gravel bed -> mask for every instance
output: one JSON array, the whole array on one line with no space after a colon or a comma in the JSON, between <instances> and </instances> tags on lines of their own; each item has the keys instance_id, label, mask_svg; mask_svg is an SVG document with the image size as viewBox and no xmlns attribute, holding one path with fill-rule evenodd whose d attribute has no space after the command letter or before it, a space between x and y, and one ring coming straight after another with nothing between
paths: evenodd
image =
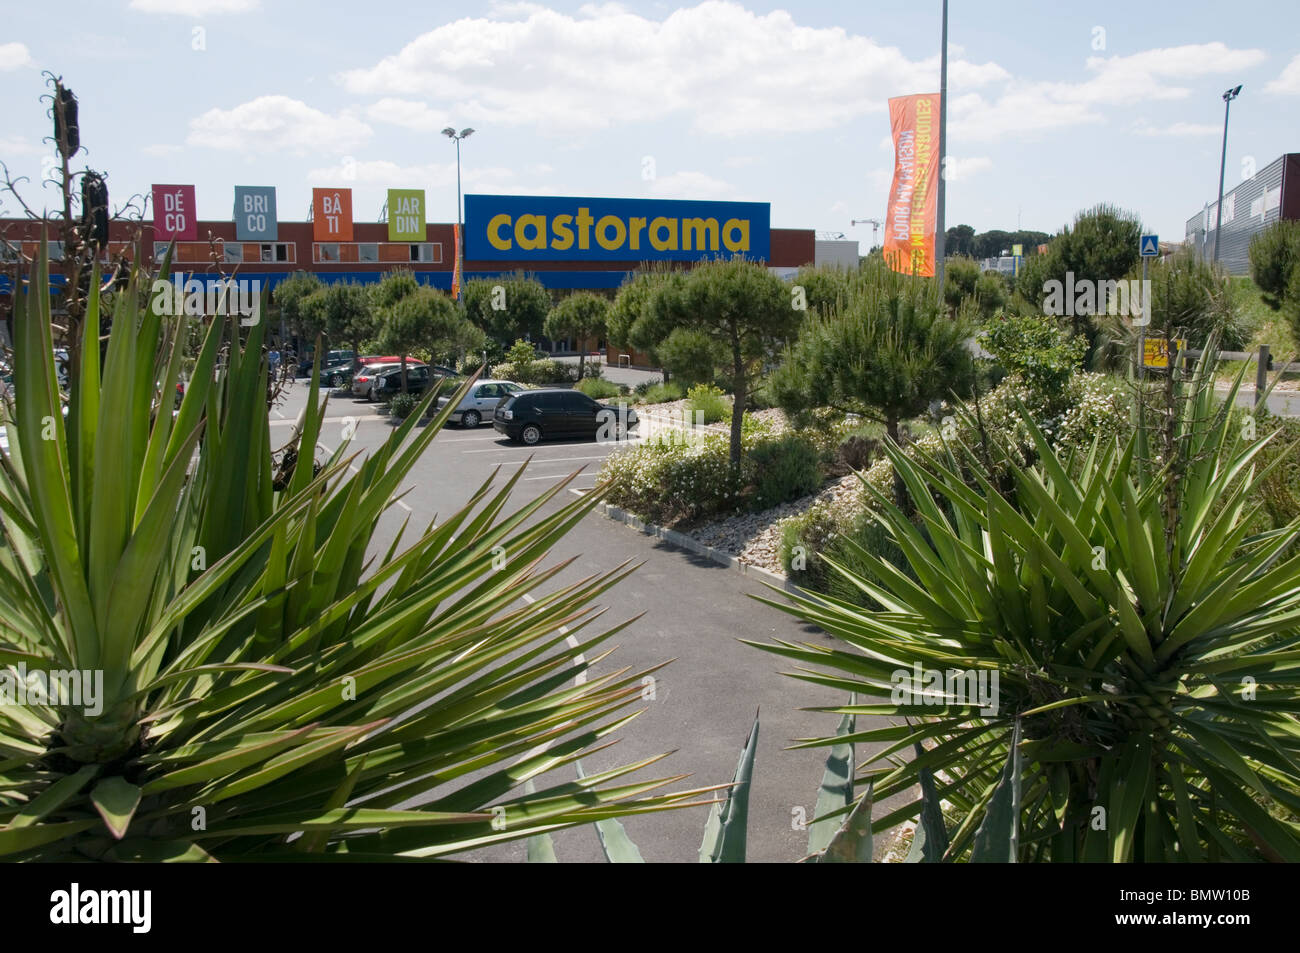
<instances>
[{"instance_id":1,"label":"gravel bed","mask_svg":"<svg viewBox=\"0 0 1300 953\"><path fill-rule=\"evenodd\" d=\"M846 506L861 493L861 483L856 474L849 474L826 485L817 493L758 512L738 514L684 531L688 535L701 542L737 556L742 562L780 574L784 572L780 559L780 533L777 525L780 520L803 513L817 502L832 501L839 506Z\"/></svg>"}]
</instances>

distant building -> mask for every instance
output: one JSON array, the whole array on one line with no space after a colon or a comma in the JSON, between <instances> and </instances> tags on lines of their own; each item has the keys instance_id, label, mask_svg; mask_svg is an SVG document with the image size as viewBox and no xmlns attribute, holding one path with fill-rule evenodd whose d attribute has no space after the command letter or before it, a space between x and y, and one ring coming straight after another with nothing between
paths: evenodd
<instances>
[{"instance_id":1,"label":"distant building","mask_svg":"<svg viewBox=\"0 0 1300 953\"><path fill-rule=\"evenodd\" d=\"M854 240L830 240L816 239L815 244L815 265L819 267L825 265L850 269L857 269L859 265L859 242Z\"/></svg>"},{"instance_id":2,"label":"distant building","mask_svg":"<svg viewBox=\"0 0 1300 953\"><path fill-rule=\"evenodd\" d=\"M1280 219L1300 220L1300 153L1290 153L1280 157L1225 193L1223 197L1222 233L1218 258L1231 275L1249 274L1249 245L1254 236ZM1209 202L1186 222L1185 243L1194 248L1205 260L1213 257L1218 203Z\"/></svg>"},{"instance_id":3,"label":"distant building","mask_svg":"<svg viewBox=\"0 0 1300 953\"><path fill-rule=\"evenodd\" d=\"M1015 256L1002 256L983 259L981 263L981 271L996 271L1001 273L1010 275L1015 273L1015 264L1016 260Z\"/></svg>"}]
</instances>

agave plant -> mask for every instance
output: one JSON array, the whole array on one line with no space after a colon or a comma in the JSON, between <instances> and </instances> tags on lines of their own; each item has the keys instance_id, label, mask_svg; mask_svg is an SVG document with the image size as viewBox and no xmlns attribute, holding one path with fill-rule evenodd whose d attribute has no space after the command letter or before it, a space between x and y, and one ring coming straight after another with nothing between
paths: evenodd
<instances>
[{"instance_id":1,"label":"agave plant","mask_svg":"<svg viewBox=\"0 0 1300 953\"><path fill-rule=\"evenodd\" d=\"M854 732L855 716L847 711L841 718L824 771L812 822L808 824L808 852L802 863L872 863L873 845L871 821L872 796L870 783L861 798L855 798L853 743L849 738ZM702 863L746 863L748 835L748 801L757 747L759 720L757 715L742 750L732 783L724 796L713 800L697 859ZM943 850L944 838L939 801L927 772L921 780L926 806L923 815L924 828L914 836L907 862L929 859ZM594 822L605 860L612 863L643 863L642 854L618 820L611 817ZM558 862L552 838L545 833L528 838L527 855L529 862Z\"/></svg>"},{"instance_id":2,"label":"agave plant","mask_svg":"<svg viewBox=\"0 0 1300 953\"><path fill-rule=\"evenodd\" d=\"M839 637L841 645L751 644L802 663L793 677L878 699L833 710L892 718L894 725L853 732L851 739L883 744L883 750L860 770L879 800L910 792L908 803L873 820L879 830L916 816L928 858L1077 861L1300 860L1300 731L1295 714L1300 665L1300 555L1295 554L1300 522L1257 533L1258 489L1268 468L1255 465L1268 438L1231 412L1237 388L1219 402L1212 387L1213 354L1207 351L1191 378L1176 368L1162 412L1144 416L1132 438L1061 458L1031 421L1038 462L1028 467L1003 454L1000 461L1014 477L1013 488L992 485L977 454L958 444L911 459L891 443L888 453L917 507L915 522L877 491L880 522L901 549L914 575L864 551L858 553L871 575L856 575L829 559L834 570L884 608L872 612L834 598L804 594L767 602ZM971 690L982 676L998 688L992 699L973 700ZM941 800L956 820L950 832L936 809ZM822 737L801 742L809 747L843 742Z\"/></svg>"},{"instance_id":3,"label":"agave plant","mask_svg":"<svg viewBox=\"0 0 1300 953\"><path fill-rule=\"evenodd\" d=\"M586 753L634 717L643 673L617 670L574 681L608 654L603 645L627 623L594 632L595 598L633 571L627 564L540 595L529 605L519 597L546 585L567 563L542 566L550 550L593 504L598 492L540 515L563 483L507 516L504 504L518 474L498 487L489 478L458 511L404 545L408 524L376 561L377 523L448 415L416 427L435 390L371 457L360 461L343 442L316 475L311 465L324 421L316 373L301 426L299 466L274 474L267 416L263 329L211 321L178 413L171 398L184 355L182 325L140 306L140 276L116 301L104 361L100 360L98 297L92 296L65 422L54 376L47 266L43 253L28 292L17 295L15 397L9 408L9 454L0 455L0 702L0 841L6 860L84 857L117 860L437 858L483 845L615 816L685 806L692 793L658 793L673 778L631 779L657 757L527 792L522 787Z\"/></svg>"}]
</instances>

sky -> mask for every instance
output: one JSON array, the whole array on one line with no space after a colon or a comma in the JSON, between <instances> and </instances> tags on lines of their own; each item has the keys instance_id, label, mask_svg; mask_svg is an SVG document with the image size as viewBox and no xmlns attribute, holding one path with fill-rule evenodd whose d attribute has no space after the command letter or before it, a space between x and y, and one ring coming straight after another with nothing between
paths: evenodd
<instances>
[{"instance_id":1,"label":"sky","mask_svg":"<svg viewBox=\"0 0 1300 953\"><path fill-rule=\"evenodd\" d=\"M389 187L426 189L430 222L456 220L456 147L439 130L474 128L460 148L464 192L771 202L771 226L838 233L872 246L872 227L852 219L884 219L893 162L887 99L939 90L940 0L772 3L411 3L388 0L64 0L56 5L8 2L0 26L0 159L14 175L31 177L19 190L36 210L56 204L56 190L37 186L53 155L44 70L59 74L79 99L83 164L107 172L112 205L142 199L153 183L196 184L200 219L230 220L235 185L276 186L280 221L306 220L313 186L352 187L356 221L376 221ZM1225 187L1300 145L1300 7L1294 0L1256 0L1244 8L1209 2L1009 0L995 4L955 0L950 4L947 225L1055 232L1082 210L1103 201L1137 212L1147 229L1178 242L1187 219L1216 197L1226 88L1244 85L1231 110ZM19 213L14 197L0 194L0 216Z\"/></svg>"}]
</instances>

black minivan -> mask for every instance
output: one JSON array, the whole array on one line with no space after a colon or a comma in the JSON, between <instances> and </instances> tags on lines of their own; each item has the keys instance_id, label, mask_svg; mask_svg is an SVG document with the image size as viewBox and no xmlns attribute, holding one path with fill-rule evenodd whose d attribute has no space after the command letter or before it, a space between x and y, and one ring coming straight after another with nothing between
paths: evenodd
<instances>
[{"instance_id":1,"label":"black minivan","mask_svg":"<svg viewBox=\"0 0 1300 953\"><path fill-rule=\"evenodd\" d=\"M596 438L604 434L612 438L625 437L624 429L633 430L638 423L635 411L624 406L625 420L620 417L620 407L600 403L579 391L567 389L539 389L518 392L503 400L495 409L493 423L495 429L513 440L532 446L544 438Z\"/></svg>"}]
</instances>

